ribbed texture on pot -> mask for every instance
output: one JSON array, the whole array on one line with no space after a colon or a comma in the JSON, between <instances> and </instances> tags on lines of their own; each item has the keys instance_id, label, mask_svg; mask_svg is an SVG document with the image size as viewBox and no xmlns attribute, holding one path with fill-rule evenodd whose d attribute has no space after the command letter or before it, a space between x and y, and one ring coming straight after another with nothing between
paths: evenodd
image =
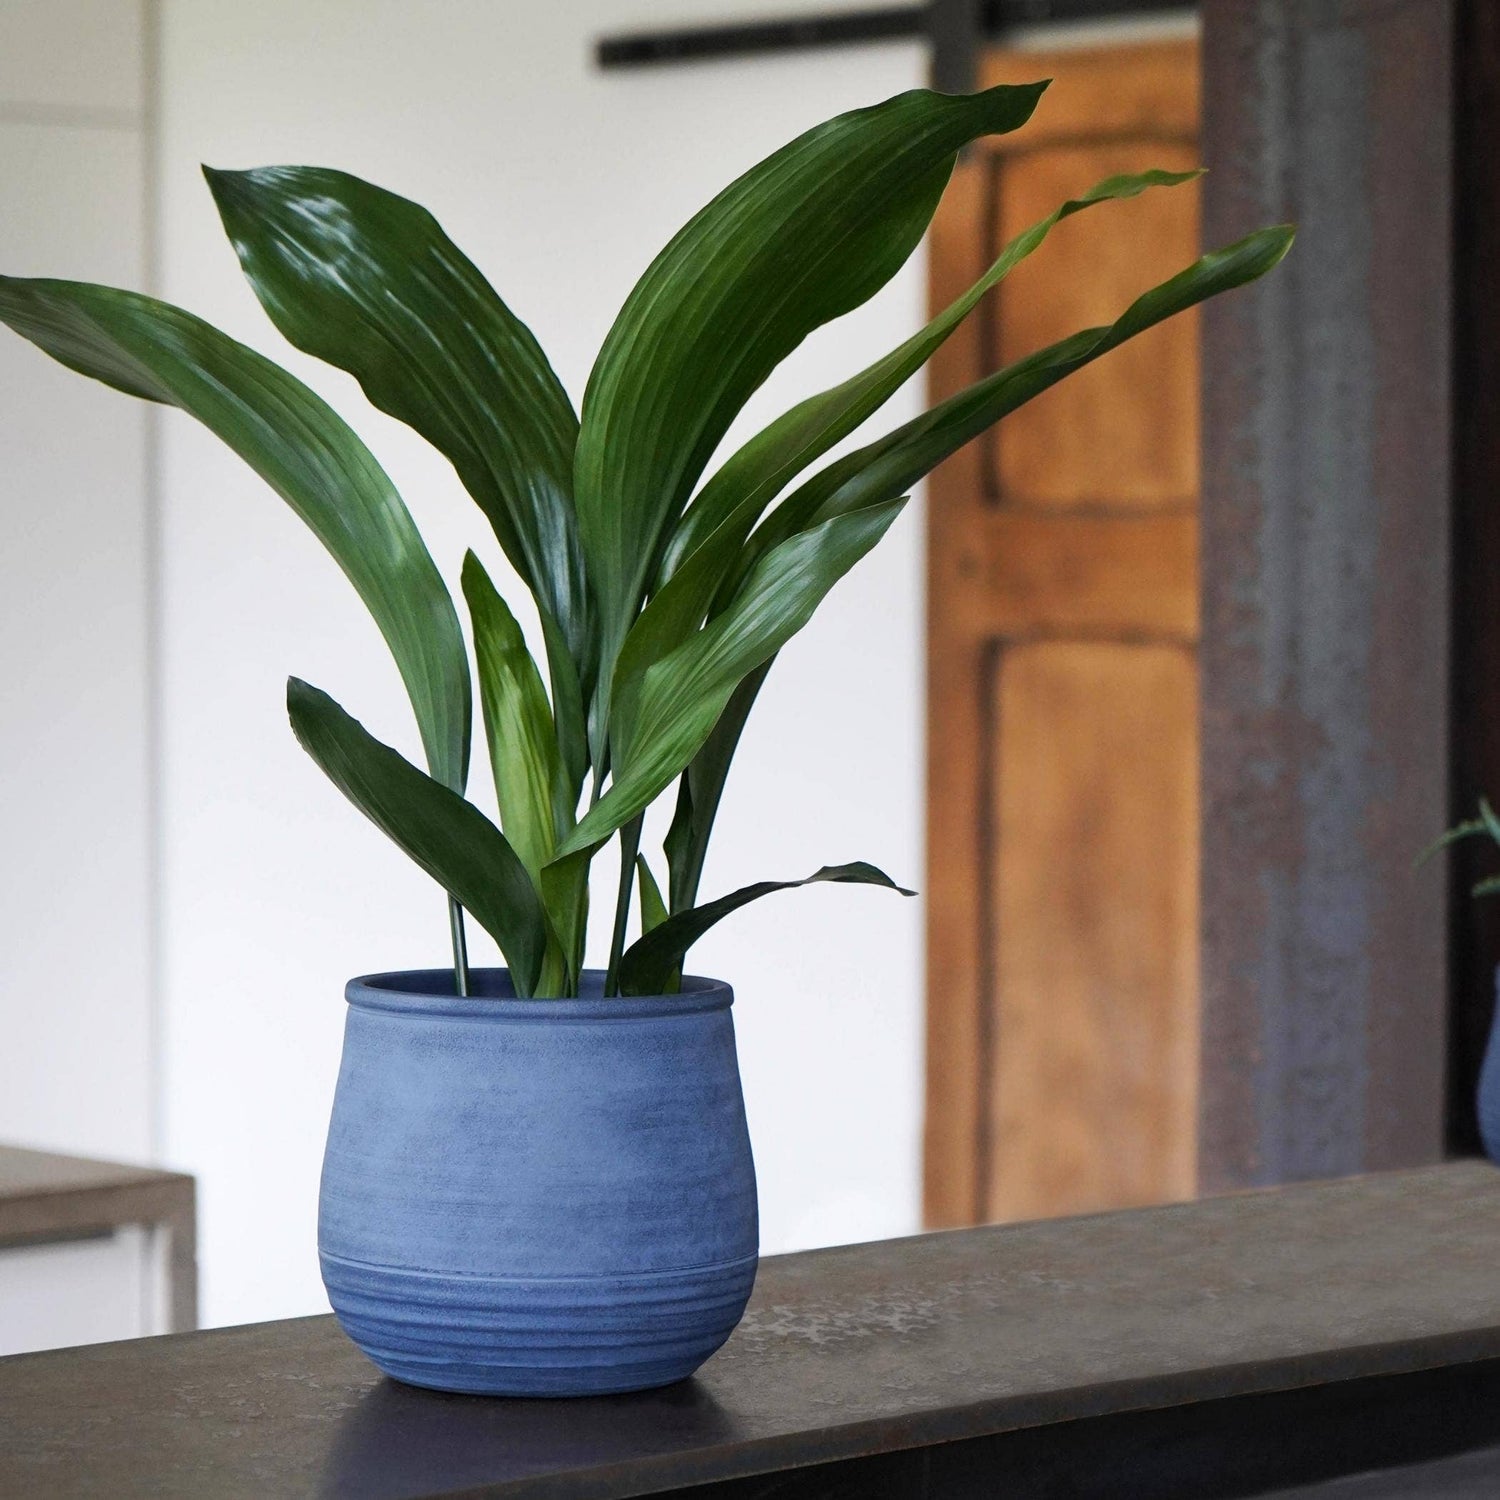
<instances>
[{"instance_id":1,"label":"ribbed texture on pot","mask_svg":"<svg viewBox=\"0 0 1500 1500\"><path fill-rule=\"evenodd\" d=\"M321 1258L325 1283L346 1332L381 1369L401 1380L448 1390L511 1395L605 1394L665 1384L687 1377L721 1346L741 1318L756 1275L756 1256L691 1271L634 1276L558 1278L448 1277L363 1265L324 1254Z\"/></svg>"}]
</instances>

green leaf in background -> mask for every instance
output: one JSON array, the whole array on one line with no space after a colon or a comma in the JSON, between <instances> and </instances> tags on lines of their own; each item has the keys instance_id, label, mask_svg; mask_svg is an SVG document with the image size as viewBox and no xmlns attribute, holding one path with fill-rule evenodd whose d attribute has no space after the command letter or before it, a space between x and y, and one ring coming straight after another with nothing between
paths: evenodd
<instances>
[{"instance_id":1,"label":"green leaf in background","mask_svg":"<svg viewBox=\"0 0 1500 1500\"><path fill-rule=\"evenodd\" d=\"M629 695L618 700L610 737L621 749L609 790L588 812L558 851L564 856L596 845L640 812L682 771L707 739L738 684L804 626L833 585L878 542L905 504L905 496L849 514L802 532L767 554L750 574L737 597L718 618L648 670Z\"/></svg>"},{"instance_id":2,"label":"green leaf in background","mask_svg":"<svg viewBox=\"0 0 1500 1500\"><path fill-rule=\"evenodd\" d=\"M401 498L366 446L330 407L298 380L264 357L181 309L132 292L82 283L0 277L0 319L68 367L137 397L182 408L198 419L250 464L311 528L354 585L391 649L410 697L432 774L446 786L461 792L466 780L471 718L470 680L463 638L451 598Z\"/></svg>"},{"instance_id":3,"label":"green leaf in background","mask_svg":"<svg viewBox=\"0 0 1500 1500\"><path fill-rule=\"evenodd\" d=\"M865 302L904 264L927 227L960 148L979 136L1013 130L1029 119L1045 83L956 97L916 90L817 126L756 166L718 195L677 234L637 283L605 341L584 396L575 470L575 497L585 558L601 612L601 685L607 695L615 654L652 575L666 533L735 415L772 370L814 329Z\"/></svg>"},{"instance_id":4,"label":"green leaf in background","mask_svg":"<svg viewBox=\"0 0 1500 1500\"><path fill-rule=\"evenodd\" d=\"M275 326L293 345L354 375L372 404L415 429L448 458L489 520L512 565L558 625L578 665L591 657L588 610L572 502L572 468L578 425L571 403L536 340L424 207L346 173L318 167L274 166L245 171L203 170L225 227L252 287Z\"/></svg>"},{"instance_id":5,"label":"green leaf in background","mask_svg":"<svg viewBox=\"0 0 1500 1500\"><path fill-rule=\"evenodd\" d=\"M1461 822L1437 837L1419 855L1414 863L1418 868L1442 850L1463 840L1474 837L1487 836L1496 844L1500 846L1500 815L1496 814L1487 797L1481 795L1478 801L1478 817ZM1476 888L1472 891L1474 895L1489 894Z\"/></svg>"},{"instance_id":6,"label":"green leaf in background","mask_svg":"<svg viewBox=\"0 0 1500 1500\"><path fill-rule=\"evenodd\" d=\"M1105 179L1014 237L989 268L963 295L892 352L844 382L796 405L736 451L705 485L681 518L664 556L659 591L635 629L643 627L669 590L668 582L687 559L704 546L736 548L770 500L796 475L866 420L915 374L970 314L986 294L1042 244L1055 225L1091 206L1135 197L1153 187L1179 185L1200 178L1202 171L1172 172L1155 170Z\"/></svg>"},{"instance_id":7,"label":"green leaf in background","mask_svg":"<svg viewBox=\"0 0 1500 1500\"><path fill-rule=\"evenodd\" d=\"M862 861L823 868L802 880L756 883L711 902L671 916L645 934L627 949L622 959L620 977L622 995L654 995L666 993L690 946L724 917L755 900L775 892L821 882L851 883L879 885L909 897L916 893L901 887L875 866Z\"/></svg>"},{"instance_id":8,"label":"green leaf in background","mask_svg":"<svg viewBox=\"0 0 1500 1500\"><path fill-rule=\"evenodd\" d=\"M345 796L474 916L495 939L510 966L518 995L532 995L541 971L548 936L546 919L530 876L504 835L471 803L427 775L370 734L325 693L293 677L287 687L287 710L297 739Z\"/></svg>"}]
</instances>

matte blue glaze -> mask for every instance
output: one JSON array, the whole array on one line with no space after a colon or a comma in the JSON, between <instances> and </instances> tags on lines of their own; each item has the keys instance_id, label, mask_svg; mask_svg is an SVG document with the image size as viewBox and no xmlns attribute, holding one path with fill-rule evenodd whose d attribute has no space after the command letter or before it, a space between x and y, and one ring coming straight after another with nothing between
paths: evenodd
<instances>
[{"instance_id":1,"label":"matte blue glaze","mask_svg":"<svg viewBox=\"0 0 1500 1500\"><path fill-rule=\"evenodd\" d=\"M1487 1157L1500 1165L1500 1027L1496 1023L1500 1018L1500 1007L1493 1019L1480 1074L1477 1096L1478 1119L1481 1138ZM1500 1005L1500 970L1497 970L1497 1005Z\"/></svg>"},{"instance_id":2,"label":"matte blue glaze","mask_svg":"<svg viewBox=\"0 0 1500 1500\"><path fill-rule=\"evenodd\" d=\"M449 969L368 976L350 981L344 1048L323 1171L319 1221L320 1260L330 1302L347 1334L383 1371L404 1381L445 1390L516 1395L582 1395L647 1388L688 1377L724 1342L744 1312L757 1267L758 1229L755 1179L741 1091L727 984L687 977L680 996L602 1000L602 974L591 972L578 1000L517 1000L504 969L473 971L474 997L456 999Z\"/></svg>"}]
</instances>

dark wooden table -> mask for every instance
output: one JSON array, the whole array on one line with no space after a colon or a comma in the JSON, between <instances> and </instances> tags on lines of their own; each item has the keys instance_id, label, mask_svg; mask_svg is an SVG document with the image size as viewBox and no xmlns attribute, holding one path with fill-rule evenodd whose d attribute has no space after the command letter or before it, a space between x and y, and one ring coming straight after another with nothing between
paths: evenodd
<instances>
[{"instance_id":1,"label":"dark wooden table","mask_svg":"<svg viewBox=\"0 0 1500 1500\"><path fill-rule=\"evenodd\" d=\"M1500 1174L1482 1162L1081 1219L951 1233L767 1259L744 1325L696 1379L650 1394L572 1402L446 1397L383 1380L324 1317L0 1359L0 1496L297 1497L527 1496L566 1500L670 1493L721 1497L921 1497L1140 1496L1500 1494Z\"/></svg>"},{"instance_id":2,"label":"dark wooden table","mask_svg":"<svg viewBox=\"0 0 1500 1500\"><path fill-rule=\"evenodd\" d=\"M135 1224L167 1233L168 1311L172 1328L181 1332L197 1327L195 1179L184 1174L22 1148L0 1145L0 1247L64 1241L106 1233Z\"/></svg>"}]
</instances>

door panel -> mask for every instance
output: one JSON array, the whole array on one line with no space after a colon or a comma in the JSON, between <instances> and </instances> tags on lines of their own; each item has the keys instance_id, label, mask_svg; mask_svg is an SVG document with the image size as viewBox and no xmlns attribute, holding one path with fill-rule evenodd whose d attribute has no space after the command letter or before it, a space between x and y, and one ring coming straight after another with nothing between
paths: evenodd
<instances>
[{"instance_id":1,"label":"door panel","mask_svg":"<svg viewBox=\"0 0 1500 1500\"><path fill-rule=\"evenodd\" d=\"M999 649L991 741L995 748L992 873L997 992L1003 999L990 1082L992 1137L987 1208L995 1218L1019 1218L1153 1202L1192 1193L1196 1104L1195 947L1180 938L1196 931L1196 666L1190 648L1174 646L1043 640Z\"/></svg>"},{"instance_id":2,"label":"door panel","mask_svg":"<svg viewBox=\"0 0 1500 1500\"><path fill-rule=\"evenodd\" d=\"M927 1209L934 1225L1037 1216L1159 1201L1191 1194L1196 1166L1197 1020L1198 376L1196 320L1168 323L1034 401L934 473L929 492L929 995ZM1007 238L1105 176L1157 166L1179 171L1196 164L1197 48L1191 41L1052 53L993 52L982 69L985 83L1056 78L1028 129L972 150L960 165L934 225L930 263L934 307L944 306L987 267ZM1133 298L1198 255L1198 187L1188 185L1093 209L1060 225L932 363L935 401L1048 342L1117 316Z\"/></svg>"}]
</instances>

